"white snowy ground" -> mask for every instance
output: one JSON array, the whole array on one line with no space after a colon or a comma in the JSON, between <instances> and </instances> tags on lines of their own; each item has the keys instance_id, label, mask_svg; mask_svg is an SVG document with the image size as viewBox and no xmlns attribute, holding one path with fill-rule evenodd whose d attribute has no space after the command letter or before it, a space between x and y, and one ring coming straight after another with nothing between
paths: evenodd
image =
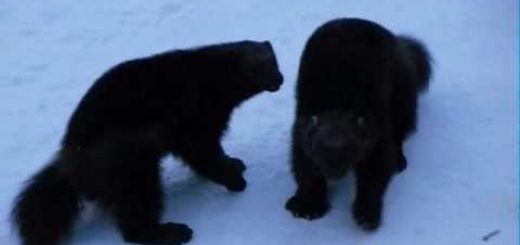
<instances>
[{"instance_id":1,"label":"white snowy ground","mask_svg":"<svg viewBox=\"0 0 520 245\"><path fill-rule=\"evenodd\" d=\"M518 4L512 0L474 0L470 1L410 0L379 1L375 0L268 1L194 0L153 1L121 0L101 1L31 0L0 0L0 245L18 244L18 239L7 220L12 201L23 181L38 170L56 150L67 120L76 104L95 78L108 68L121 61L170 49L241 39L272 40L287 82L277 94L263 94L246 103L234 113L230 131L225 140L225 148L232 155L241 157L247 164L248 189L241 194L230 194L220 187L198 178L173 159L165 159L166 205L164 219L187 223L196 232L191 244L421 244L427 245L518 244ZM294 218L282 207L296 187L289 173L288 152L289 129L293 119L293 89L300 53L307 38L317 26L333 17L357 16L377 21L395 32L413 34L424 41L435 58L434 77L430 90L420 101L418 132L407 142L405 151L409 161L408 170L394 179L386 196L384 223L377 233L367 234L356 227L349 212L354 193L352 176L335 184L331 190L332 210L323 218L314 222ZM71 238L71 244L124 244L107 218L94 211L84 215ZM482 238L493 231L500 231L486 242Z\"/></svg>"}]
</instances>

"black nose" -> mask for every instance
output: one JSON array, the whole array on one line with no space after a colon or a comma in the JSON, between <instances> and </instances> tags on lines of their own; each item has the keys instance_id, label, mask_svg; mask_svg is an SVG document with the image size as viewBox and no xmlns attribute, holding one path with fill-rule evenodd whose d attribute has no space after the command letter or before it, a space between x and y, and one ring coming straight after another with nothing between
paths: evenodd
<instances>
[{"instance_id":1,"label":"black nose","mask_svg":"<svg viewBox=\"0 0 520 245\"><path fill-rule=\"evenodd\" d=\"M283 83L283 75L280 73L278 73L272 81L271 81L266 89L271 92L278 91Z\"/></svg>"},{"instance_id":2,"label":"black nose","mask_svg":"<svg viewBox=\"0 0 520 245\"><path fill-rule=\"evenodd\" d=\"M335 151L340 150L345 148L346 143L345 139L344 139L340 137L331 137L327 139L325 139L322 143L324 148L331 151Z\"/></svg>"},{"instance_id":3,"label":"black nose","mask_svg":"<svg viewBox=\"0 0 520 245\"><path fill-rule=\"evenodd\" d=\"M279 71L276 76L276 79L275 80L279 87L280 86L283 84L283 80L284 80L283 76Z\"/></svg>"}]
</instances>

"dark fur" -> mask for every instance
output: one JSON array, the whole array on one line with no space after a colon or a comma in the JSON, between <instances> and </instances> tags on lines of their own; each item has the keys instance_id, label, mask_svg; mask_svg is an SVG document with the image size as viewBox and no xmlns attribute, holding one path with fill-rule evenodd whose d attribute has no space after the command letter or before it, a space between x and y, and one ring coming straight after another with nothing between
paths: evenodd
<instances>
[{"instance_id":1,"label":"dark fur","mask_svg":"<svg viewBox=\"0 0 520 245\"><path fill-rule=\"evenodd\" d=\"M241 191L247 186L242 174L246 167L240 159L227 156L220 145L220 139L226 129L232 110L245 100L265 90L276 91L282 83L282 77L278 69L274 52L269 42L246 41L204 47L191 50L180 50L125 62L111 69L98 79L79 104L71 118L59 152L51 163L32 178L18 197L12 214L25 245L55 245L66 236L80 209L80 202L82 198L96 201L113 216L125 240L129 242L153 244L179 244L190 239L193 232L184 224L158 223L163 207L159 168L159 160L166 154L172 153L179 156L200 175L224 186L231 191Z\"/></svg>"},{"instance_id":2,"label":"dark fur","mask_svg":"<svg viewBox=\"0 0 520 245\"><path fill-rule=\"evenodd\" d=\"M396 36L376 23L358 19L338 19L329 22L318 28L310 38L302 55L297 86L297 98L296 118L293 128L292 157L292 168L298 187L295 195L288 200L285 207L296 216L311 219L322 217L329 208L326 179L335 179L343 176L348 168L354 168L357 181L357 194L353 207L353 215L359 225L366 230L375 230L380 223L384 193L393 174L406 169L406 159L402 152L402 144L408 134L415 129L417 100L418 93L427 87L430 74L429 56L424 46L412 38Z\"/></svg>"}]
</instances>

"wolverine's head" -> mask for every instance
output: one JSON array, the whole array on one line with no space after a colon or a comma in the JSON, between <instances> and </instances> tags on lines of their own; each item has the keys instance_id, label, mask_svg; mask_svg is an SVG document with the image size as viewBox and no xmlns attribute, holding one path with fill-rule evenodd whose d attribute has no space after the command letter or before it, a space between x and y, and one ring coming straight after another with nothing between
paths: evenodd
<instances>
[{"instance_id":1,"label":"wolverine's head","mask_svg":"<svg viewBox=\"0 0 520 245\"><path fill-rule=\"evenodd\" d=\"M330 112L320 113L305 119L302 130L302 142L304 151L313 161L324 176L330 179L337 179L343 177L350 166L355 166L360 163L371 150L374 144L374 136L372 128L373 123L369 118L351 113L339 111L332 111Z\"/></svg>"},{"instance_id":2,"label":"wolverine's head","mask_svg":"<svg viewBox=\"0 0 520 245\"><path fill-rule=\"evenodd\" d=\"M244 41L240 43L243 54L243 61L241 69L248 79L246 79L248 83L261 91L275 92L279 89L283 82L283 77L279 69L275 53L271 44L269 41L258 42L254 41Z\"/></svg>"}]
</instances>

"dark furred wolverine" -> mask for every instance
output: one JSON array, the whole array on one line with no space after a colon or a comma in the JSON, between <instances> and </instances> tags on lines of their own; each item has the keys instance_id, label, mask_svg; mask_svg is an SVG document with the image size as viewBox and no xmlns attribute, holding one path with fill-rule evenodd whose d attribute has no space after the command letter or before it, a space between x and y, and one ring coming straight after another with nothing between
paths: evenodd
<instances>
[{"instance_id":1,"label":"dark furred wolverine","mask_svg":"<svg viewBox=\"0 0 520 245\"><path fill-rule=\"evenodd\" d=\"M183 224L169 223L159 223L163 205L159 166L160 159L165 155L171 153L180 157L198 174L224 186L231 191L242 191L247 185L242 175L245 167L241 160L226 155L221 146L220 140L226 128L233 109L247 99L263 91L276 91L281 86L283 78L278 69L275 54L269 42L244 41L203 47L190 50L179 50L122 63L111 69L98 79L83 98L71 118L60 149L51 163L33 177L18 197L13 210L13 217L25 245L56 245L65 237L80 210L80 199L94 200L112 215L125 241L134 243L157 244L178 244L188 241L192 235L191 229Z\"/></svg>"},{"instance_id":2,"label":"dark furred wolverine","mask_svg":"<svg viewBox=\"0 0 520 245\"><path fill-rule=\"evenodd\" d=\"M327 179L336 179L344 176L349 168L354 169L357 182L357 194L352 210L356 221L364 230L374 230L380 225L384 193L394 173L402 171L406 168L406 159L402 152L403 140L415 129L417 100L418 93L427 87L430 74L429 55L421 43L409 37L397 36L375 23L359 19L338 19L329 22L318 28L310 38L302 55L297 85L297 98L296 119L293 127L292 156L292 168L297 185L297 192L286 202L286 208L296 216L311 219L322 217L329 209L327 194Z\"/></svg>"}]
</instances>

